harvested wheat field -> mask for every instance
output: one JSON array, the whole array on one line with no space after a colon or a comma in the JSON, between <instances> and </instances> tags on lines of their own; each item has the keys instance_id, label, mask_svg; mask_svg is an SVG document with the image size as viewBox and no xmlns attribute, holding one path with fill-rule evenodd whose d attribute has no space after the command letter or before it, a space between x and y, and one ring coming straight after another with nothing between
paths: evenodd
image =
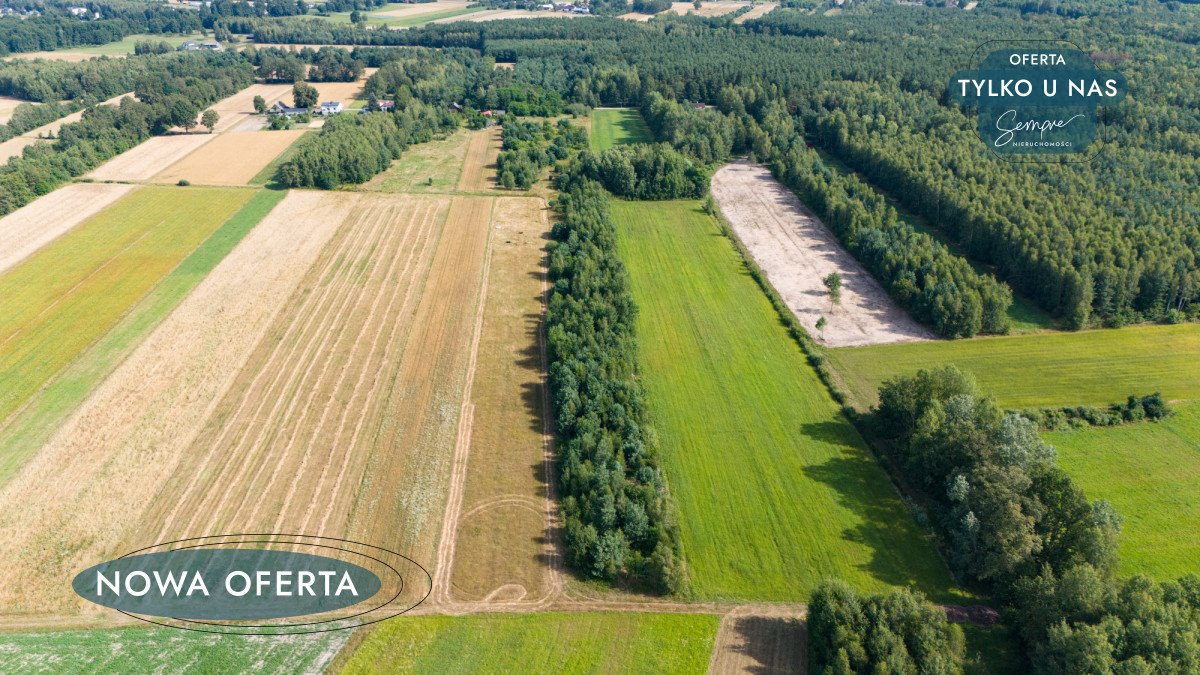
<instances>
[{"instance_id":1,"label":"harvested wheat field","mask_svg":"<svg viewBox=\"0 0 1200 675\"><path fill-rule=\"evenodd\" d=\"M12 267L45 245L119 199L133 189L131 185L69 184L32 202L0 219L0 274Z\"/></svg>"},{"instance_id":2,"label":"harvested wheat field","mask_svg":"<svg viewBox=\"0 0 1200 675\"><path fill-rule=\"evenodd\" d=\"M481 286L492 199L338 194L322 197L339 202L344 222L243 366L188 451L130 544L232 531L302 532L372 542L428 562L440 523Z\"/></svg>"},{"instance_id":3,"label":"harvested wheat field","mask_svg":"<svg viewBox=\"0 0 1200 675\"><path fill-rule=\"evenodd\" d=\"M749 11L735 18L732 23L741 24L751 20L759 18L768 14L780 5L776 2L768 2L757 4Z\"/></svg>"},{"instance_id":4,"label":"harvested wheat field","mask_svg":"<svg viewBox=\"0 0 1200 675\"><path fill-rule=\"evenodd\" d=\"M183 179L198 185L246 185L263 169L306 132L302 129L276 131L261 131L241 133L228 133L215 136L215 140L182 158L154 177L153 182L174 184Z\"/></svg>"},{"instance_id":5,"label":"harvested wheat field","mask_svg":"<svg viewBox=\"0 0 1200 675\"><path fill-rule=\"evenodd\" d=\"M465 486L458 505L452 497L448 524L458 532L449 558L453 560L452 595L455 600L534 601L550 593L545 536L550 505L545 462L549 448L541 343L546 247L550 228L545 201L536 198L502 197L496 200L485 305L465 430L458 443L465 445Z\"/></svg>"},{"instance_id":6,"label":"harvested wheat field","mask_svg":"<svg viewBox=\"0 0 1200 675\"><path fill-rule=\"evenodd\" d=\"M738 608L722 616L709 665L709 673L807 673L805 614L798 608L785 606L769 607Z\"/></svg>"},{"instance_id":7,"label":"harvested wheat field","mask_svg":"<svg viewBox=\"0 0 1200 675\"><path fill-rule=\"evenodd\" d=\"M458 183L458 190L464 192L476 192L496 189L496 162L501 149L501 134L499 126L471 132L471 137L468 143L463 170Z\"/></svg>"},{"instance_id":8,"label":"harvested wheat field","mask_svg":"<svg viewBox=\"0 0 1200 675\"><path fill-rule=\"evenodd\" d=\"M343 103L343 106L348 107L350 103L363 96L363 89L365 85L365 78L352 82L316 82L310 83L318 92L320 102L332 102L337 101Z\"/></svg>"},{"instance_id":9,"label":"harvested wheat field","mask_svg":"<svg viewBox=\"0 0 1200 675\"><path fill-rule=\"evenodd\" d=\"M700 9L696 9L692 2L673 2L670 11L680 15L692 14L704 17L714 17L726 15L750 4L746 2L703 2Z\"/></svg>"},{"instance_id":10,"label":"harvested wheat field","mask_svg":"<svg viewBox=\"0 0 1200 675\"><path fill-rule=\"evenodd\" d=\"M712 180L712 193L735 232L793 313L809 333L821 343L830 346L866 345L930 339L934 336L894 303L877 281L848 253L820 220L808 210L792 192L776 181L766 168L740 160L716 171ZM839 272L843 281L840 304L834 308L822 280L832 272ZM828 322L821 331L815 326L822 316Z\"/></svg>"},{"instance_id":11,"label":"harvested wheat field","mask_svg":"<svg viewBox=\"0 0 1200 675\"><path fill-rule=\"evenodd\" d=\"M239 126L255 114L253 102L255 96L262 96L268 107L278 101L286 99L289 104L293 86L288 84L254 84L233 95L214 104L209 109L214 110L219 114L220 118L213 131L220 132L232 129Z\"/></svg>"},{"instance_id":12,"label":"harvested wheat field","mask_svg":"<svg viewBox=\"0 0 1200 675\"><path fill-rule=\"evenodd\" d=\"M341 195L293 192L241 242L98 388L28 464L0 490L0 561L12 580L0 589L0 611L5 615L74 613L83 603L71 590L70 580L77 570L125 551L132 530L142 522L144 512L173 475L190 444L273 319L341 222L345 201Z\"/></svg>"},{"instance_id":13,"label":"harvested wheat field","mask_svg":"<svg viewBox=\"0 0 1200 675\"><path fill-rule=\"evenodd\" d=\"M87 177L97 180L112 181L147 181L168 167L214 139L216 135L205 133L191 133L160 136L152 137L125 152L118 155L89 173Z\"/></svg>"}]
</instances>

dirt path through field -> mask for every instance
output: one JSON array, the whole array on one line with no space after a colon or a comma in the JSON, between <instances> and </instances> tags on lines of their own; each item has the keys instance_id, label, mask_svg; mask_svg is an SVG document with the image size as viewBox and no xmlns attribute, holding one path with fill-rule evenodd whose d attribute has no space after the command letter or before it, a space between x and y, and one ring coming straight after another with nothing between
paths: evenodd
<instances>
[{"instance_id":1,"label":"dirt path through field","mask_svg":"<svg viewBox=\"0 0 1200 675\"><path fill-rule=\"evenodd\" d=\"M336 228L335 212L296 227L304 214L318 213L319 196L293 192L238 245L193 292L167 317L0 492L0 562L13 582L0 587L0 609L5 614L74 612L82 601L71 591L70 578L78 570L122 552L130 533L141 526L143 514L174 475L190 444L279 309Z\"/></svg>"},{"instance_id":2,"label":"dirt path through field","mask_svg":"<svg viewBox=\"0 0 1200 675\"><path fill-rule=\"evenodd\" d=\"M134 188L130 185L70 184L45 195L0 219L0 273L14 266L45 245L115 202Z\"/></svg>"},{"instance_id":3,"label":"dirt path through field","mask_svg":"<svg viewBox=\"0 0 1200 675\"><path fill-rule=\"evenodd\" d=\"M459 192L480 192L496 189L496 161L500 151L501 139L499 126L473 131L468 145L465 162L458 186Z\"/></svg>"},{"instance_id":4,"label":"dirt path through field","mask_svg":"<svg viewBox=\"0 0 1200 675\"><path fill-rule=\"evenodd\" d=\"M891 299L882 287L841 245L827 227L808 210L792 192L776 181L765 167L744 160L725 165L713 175L712 193L737 236L744 244L793 313L811 335L823 344L831 346L865 345L931 339L933 334L915 321ZM833 271L842 276L841 303L834 307L822 280ZM823 316L827 323L820 331L816 325Z\"/></svg>"}]
</instances>

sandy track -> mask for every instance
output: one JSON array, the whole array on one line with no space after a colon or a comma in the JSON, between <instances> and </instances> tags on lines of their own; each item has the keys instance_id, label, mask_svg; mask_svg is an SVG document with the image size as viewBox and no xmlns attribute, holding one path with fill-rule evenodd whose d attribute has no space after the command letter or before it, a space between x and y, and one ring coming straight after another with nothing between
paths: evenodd
<instances>
[{"instance_id":1,"label":"sandy track","mask_svg":"<svg viewBox=\"0 0 1200 675\"><path fill-rule=\"evenodd\" d=\"M132 190L134 186L109 184L69 184L32 202L0 219L0 273L12 267L45 245L111 204Z\"/></svg>"},{"instance_id":2,"label":"sandy track","mask_svg":"<svg viewBox=\"0 0 1200 675\"><path fill-rule=\"evenodd\" d=\"M230 133L216 135L205 135L215 139L183 157L153 177L153 182L174 184L183 178L194 184L211 185L245 185L294 142L307 132L303 129Z\"/></svg>"},{"instance_id":3,"label":"sandy track","mask_svg":"<svg viewBox=\"0 0 1200 675\"><path fill-rule=\"evenodd\" d=\"M815 339L829 346L864 345L930 339L934 336L894 303L883 288L840 244L835 237L800 201L793 193L775 180L766 168L743 160L723 166L712 178L712 193L734 230L798 320ZM836 270L843 278L841 305L833 308L822 279ZM815 325L823 315L828 324L819 332Z\"/></svg>"},{"instance_id":4,"label":"sandy track","mask_svg":"<svg viewBox=\"0 0 1200 675\"><path fill-rule=\"evenodd\" d=\"M89 173L87 177L99 180L124 181L139 181L148 180L172 164L213 140L216 136L212 134L202 133L193 133L152 137L112 159Z\"/></svg>"},{"instance_id":5,"label":"sandy track","mask_svg":"<svg viewBox=\"0 0 1200 675\"><path fill-rule=\"evenodd\" d=\"M475 192L493 190L496 186L496 163L501 147L501 136L499 126L473 131L469 141L463 170L459 180L458 190L464 192Z\"/></svg>"},{"instance_id":6,"label":"sandy track","mask_svg":"<svg viewBox=\"0 0 1200 675\"><path fill-rule=\"evenodd\" d=\"M771 12L780 5L776 2L768 2L756 5L749 11L735 18L732 23L741 24L747 21L759 18Z\"/></svg>"},{"instance_id":7,"label":"sandy track","mask_svg":"<svg viewBox=\"0 0 1200 675\"><path fill-rule=\"evenodd\" d=\"M339 223L338 209L322 209L323 194L294 192L265 218L93 394L27 465L0 492L0 560L13 582L0 587L0 605L5 613L73 612L81 602L71 591L70 580L75 571L120 552L151 502L173 475L193 439L259 339Z\"/></svg>"}]
</instances>

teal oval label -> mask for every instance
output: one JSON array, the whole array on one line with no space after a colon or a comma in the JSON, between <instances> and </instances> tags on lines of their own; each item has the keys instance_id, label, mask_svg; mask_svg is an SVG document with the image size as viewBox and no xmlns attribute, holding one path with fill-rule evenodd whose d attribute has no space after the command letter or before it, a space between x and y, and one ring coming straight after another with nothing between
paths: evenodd
<instances>
[{"instance_id":1,"label":"teal oval label","mask_svg":"<svg viewBox=\"0 0 1200 675\"><path fill-rule=\"evenodd\" d=\"M235 621L277 619L319 614L348 608L370 599L381 591L381 578L368 569L347 561L320 555L280 550L241 548L191 548L125 556L90 567L77 575L71 584L77 594L94 603L131 614L188 620Z\"/></svg>"}]
</instances>

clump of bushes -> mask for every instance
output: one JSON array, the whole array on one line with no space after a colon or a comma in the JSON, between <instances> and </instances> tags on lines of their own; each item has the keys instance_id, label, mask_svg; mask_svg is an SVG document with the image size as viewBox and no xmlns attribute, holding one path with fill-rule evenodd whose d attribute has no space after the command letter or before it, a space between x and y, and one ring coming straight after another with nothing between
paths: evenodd
<instances>
[{"instance_id":1,"label":"clump of bushes","mask_svg":"<svg viewBox=\"0 0 1200 675\"><path fill-rule=\"evenodd\" d=\"M572 169L585 177L600 182L609 191L621 197L642 200L655 200L704 197L708 188L708 176L689 158L667 144L632 144L612 147L598 154L588 151L581 153L579 163Z\"/></svg>"},{"instance_id":2,"label":"clump of bushes","mask_svg":"<svg viewBox=\"0 0 1200 675\"><path fill-rule=\"evenodd\" d=\"M497 160L498 181L503 187L510 188L529 189L538 179L541 169L567 157L574 151L587 146L587 131L564 119L553 125L547 120L540 122L524 122L510 116L503 124L503 149Z\"/></svg>"},{"instance_id":3,"label":"clump of bushes","mask_svg":"<svg viewBox=\"0 0 1200 675\"><path fill-rule=\"evenodd\" d=\"M1141 397L1131 394L1125 402L1112 404L1107 409L1090 406L1081 406L1024 410L1018 413L1032 421L1042 430L1051 431L1092 426L1114 426L1126 423L1145 421L1155 421L1169 416L1173 413L1161 393L1155 393Z\"/></svg>"}]
</instances>

